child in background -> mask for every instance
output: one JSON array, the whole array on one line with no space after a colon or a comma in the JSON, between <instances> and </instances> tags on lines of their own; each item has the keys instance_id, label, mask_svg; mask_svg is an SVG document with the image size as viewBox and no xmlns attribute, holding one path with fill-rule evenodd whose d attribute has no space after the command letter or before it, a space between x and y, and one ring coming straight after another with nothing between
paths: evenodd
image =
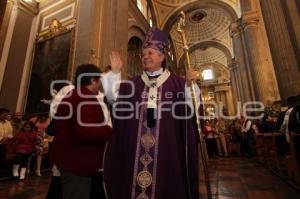
<instances>
[{"instance_id":1,"label":"child in background","mask_svg":"<svg viewBox=\"0 0 300 199\"><path fill-rule=\"evenodd\" d=\"M19 176L19 167L21 167L20 172L20 178L18 179L22 180L25 179L27 163L30 156L35 148L37 140L38 135L36 131L35 125L31 122L29 121L24 124L20 130L15 136L15 137L18 141L16 148L17 157L15 162L13 166L13 176L15 177Z\"/></svg>"},{"instance_id":2,"label":"child in background","mask_svg":"<svg viewBox=\"0 0 300 199\"><path fill-rule=\"evenodd\" d=\"M41 176L41 167L43 150L44 144L45 132L47 127L49 126L50 122L49 114L47 113L43 113L45 114L41 114L37 117L34 117L29 120L35 125L36 129L37 127L38 139L35 148L34 155L36 155L36 168L35 173L37 176ZM30 166L27 167L30 168Z\"/></svg>"}]
</instances>

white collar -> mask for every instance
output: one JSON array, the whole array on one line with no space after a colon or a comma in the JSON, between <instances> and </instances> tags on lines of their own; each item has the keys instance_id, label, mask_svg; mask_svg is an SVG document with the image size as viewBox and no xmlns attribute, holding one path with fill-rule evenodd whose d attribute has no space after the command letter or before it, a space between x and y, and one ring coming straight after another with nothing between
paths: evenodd
<instances>
[{"instance_id":1,"label":"white collar","mask_svg":"<svg viewBox=\"0 0 300 199\"><path fill-rule=\"evenodd\" d=\"M147 104L147 108L157 108L158 88L169 78L170 74L170 72L166 69L158 78L154 80L150 80L148 76L145 71L143 73L141 77L147 87L149 87L148 99Z\"/></svg>"},{"instance_id":2,"label":"white collar","mask_svg":"<svg viewBox=\"0 0 300 199\"><path fill-rule=\"evenodd\" d=\"M146 73L149 77L153 77L161 75L164 71L163 68L161 68L158 70L153 72L147 71L145 71Z\"/></svg>"}]
</instances>

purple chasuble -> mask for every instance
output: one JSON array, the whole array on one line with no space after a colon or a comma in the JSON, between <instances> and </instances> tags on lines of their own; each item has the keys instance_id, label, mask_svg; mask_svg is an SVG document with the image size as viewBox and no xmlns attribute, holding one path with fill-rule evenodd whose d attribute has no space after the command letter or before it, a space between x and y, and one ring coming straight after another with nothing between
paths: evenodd
<instances>
[{"instance_id":1,"label":"purple chasuble","mask_svg":"<svg viewBox=\"0 0 300 199\"><path fill-rule=\"evenodd\" d=\"M109 144L105 155L104 168L104 178L107 195L109 199L199 199L198 186L198 163L197 142L194 119L182 119L191 111L184 105L185 99L184 93L185 89L185 80L173 74L168 78L158 89L158 95L156 116L158 117L154 128L147 128L147 96L149 89L144 83L141 77L136 77L130 80L134 84L134 89L127 83L120 86L119 98L113 109L115 117L114 120L113 138ZM175 114L182 118L175 118L172 114L172 107Z\"/></svg>"}]
</instances>

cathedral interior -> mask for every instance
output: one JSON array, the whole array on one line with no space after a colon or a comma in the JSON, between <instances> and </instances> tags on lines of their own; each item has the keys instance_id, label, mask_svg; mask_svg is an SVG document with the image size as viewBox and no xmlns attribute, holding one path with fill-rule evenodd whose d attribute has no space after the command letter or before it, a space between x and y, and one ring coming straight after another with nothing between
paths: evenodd
<instances>
[{"instance_id":1,"label":"cathedral interior","mask_svg":"<svg viewBox=\"0 0 300 199\"><path fill-rule=\"evenodd\" d=\"M167 54L167 66L170 71L184 77L187 60L181 35L177 30L181 12L185 12L185 24L184 28L191 67L199 73L197 83L201 89L205 115L211 118L215 118L215 103L223 105L222 111L229 116L241 115L240 108L251 101L261 104L275 122L281 111L285 111L289 105L287 98L300 95L300 0L294 0L0 0L0 107L8 109L13 117L17 116L30 117L43 111L44 101L51 100L50 88L52 80L72 81L77 66L86 63L96 64L102 71L110 65L109 54L113 49L119 51L123 61L122 78L127 79L142 73L141 63L142 45L148 30L155 25L169 35L170 50ZM210 158L208 164L213 198L300 198L300 192L300 133L290 132L291 141L286 144L284 134L274 130L268 134L261 132L256 133L256 157L251 159L240 156L238 146L227 140L229 157ZM9 163L0 169L0 198L45 198L50 180L48 156L44 154L42 177L31 176L21 183L10 176ZM207 198L203 175L200 179L200 198Z\"/></svg>"}]
</instances>

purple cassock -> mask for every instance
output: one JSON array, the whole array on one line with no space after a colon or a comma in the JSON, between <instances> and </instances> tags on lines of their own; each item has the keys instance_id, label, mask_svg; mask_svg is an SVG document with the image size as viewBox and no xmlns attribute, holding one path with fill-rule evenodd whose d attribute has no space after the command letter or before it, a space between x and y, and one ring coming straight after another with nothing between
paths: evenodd
<instances>
[{"instance_id":1,"label":"purple cassock","mask_svg":"<svg viewBox=\"0 0 300 199\"><path fill-rule=\"evenodd\" d=\"M195 128L194 118L186 119L186 115L190 112L189 108L183 104L185 101L184 90L185 92L185 80L173 74L171 74L167 79L157 90L157 111L155 111L156 117L159 112L161 117L156 119L154 127L150 128L147 125L147 104L149 89L140 76L130 80L134 85L122 83L120 87L119 96L118 100L114 109L114 116L113 138L109 144L105 155L104 170L104 178L107 195L109 199L199 199L198 186L198 166L197 139ZM172 110L175 115L181 118L173 117Z\"/></svg>"}]
</instances>

